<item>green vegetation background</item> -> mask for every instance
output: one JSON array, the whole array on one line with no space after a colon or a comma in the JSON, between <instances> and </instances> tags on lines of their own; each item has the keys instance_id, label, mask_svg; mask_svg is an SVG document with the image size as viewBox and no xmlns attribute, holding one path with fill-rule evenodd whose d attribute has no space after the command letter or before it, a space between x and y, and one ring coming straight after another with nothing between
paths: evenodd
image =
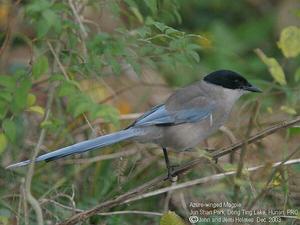
<instances>
[{"instance_id":1,"label":"green vegetation background","mask_svg":"<svg viewBox=\"0 0 300 225\"><path fill-rule=\"evenodd\" d=\"M300 12L299 1L219 0L167 0L55 1L39 0L13 1L5 0L0 2L0 39L1 43L0 58L0 171L0 224L36 224L35 213L28 204L25 208L24 191L27 166L10 172L4 168L11 163L30 158L43 130L47 133L39 149L41 153L126 127L137 115L164 100L172 90L200 79L211 71L219 69L231 69L239 72L265 92L261 95L250 95L243 98L235 109L228 126L238 140L244 139L249 133L254 133L279 121L296 116L300 109L300 67L299 62L300 44ZM155 177L166 172L161 151L157 146L123 143L100 150L46 164L36 164L30 191L40 203L46 224L54 224L73 215L72 210L62 207L55 202L66 206L87 209L146 182ZM109 211L137 210L163 212L170 209L187 222L188 212L183 205L182 198L187 206L190 201L212 202L237 200L233 186L237 183L240 187L238 201L245 205L254 201L271 174L270 166L263 171L243 175L239 180L231 178L179 191L170 198L164 195L149 198L115 208ZM281 169L273 178L269 191L256 204L256 208L298 208L300 204L299 179L299 165ZM280 161L299 146L299 127L294 127L269 137L255 145L248 146L245 161L247 166ZM161 216L152 216L125 214L127 215L94 216L83 224L158 224ZM212 163L197 167L191 172L180 178L180 182L214 174L221 171ZM190 154L171 152L171 162L179 164L204 154L200 147ZM215 148L229 145L231 141L220 131L205 143L206 147ZM218 165L225 171L235 168L239 161L239 153L220 161ZM101 160L93 157L116 153L122 154L109 160ZM281 224L292 224L294 219L286 219ZM250 117L254 125L252 129L248 131ZM122 155L124 151L128 152L127 156Z\"/></svg>"}]
</instances>

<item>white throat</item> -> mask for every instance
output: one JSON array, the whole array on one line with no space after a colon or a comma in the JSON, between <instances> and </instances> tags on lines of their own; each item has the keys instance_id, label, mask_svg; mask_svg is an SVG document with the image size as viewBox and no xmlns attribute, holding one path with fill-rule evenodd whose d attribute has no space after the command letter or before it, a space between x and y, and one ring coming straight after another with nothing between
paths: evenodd
<instances>
[{"instance_id":1,"label":"white throat","mask_svg":"<svg viewBox=\"0 0 300 225\"><path fill-rule=\"evenodd\" d=\"M201 83L201 86L209 92L211 96L222 101L228 102L226 103L228 104L234 104L243 94L247 93L247 91L240 89L233 89L225 88L221 86L209 83L203 80Z\"/></svg>"}]
</instances>

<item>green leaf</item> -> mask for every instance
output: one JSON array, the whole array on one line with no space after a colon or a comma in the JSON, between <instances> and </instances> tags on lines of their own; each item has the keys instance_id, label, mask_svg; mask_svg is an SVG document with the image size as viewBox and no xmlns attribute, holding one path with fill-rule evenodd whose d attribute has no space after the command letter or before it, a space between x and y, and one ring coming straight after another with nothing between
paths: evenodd
<instances>
[{"instance_id":1,"label":"green leaf","mask_svg":"<svg viewBox=\"0 0 300 225\"><path fill-rule=\"evenodd\" d=\"M4 117L5 118L7 111L8 113L8 109L7 104L9 104L5 101L1 99L0 100L0 119L1 121Z\"/></svg>"},{"instance_id":2,"label":"green leaf","mask_svg":"<svg viewBox=\"0 0 300 225\"><path fill-rule=\"evenodd\" d=\"M296 115L297 113L295 109L291 107L284 105L280 107L280 111L281 110L287 113L292 115Z\"/></svg>"},{"instance_id":3,"label":"green leaf","mask_svg":"<svg viewBox=\"0 0 300 225\"><path fill-rule=\"evenodd\" d=\"M72 113L73 113L73 116L76 117L85 112L89 111L90 107L91 109L91 104L90 106L89 102L83 101L79 102L78 102L75 107Z\"/></svg>"},{"instance_id":4,"label":"green leaf","mask_svg":"<svg viewBox=\"0 0 300 225\"><path fill-rule=\"evenodd\" d=\"M169 211L169 212L164 213L160 220L160 225L185 225L185 224L181 218L174 212Z\"/></svg>"},{"instance_id":5,"label":"green leaf","mask_svg":"<svg viewBox=\"0 0 300 225\"><path fill-rule=\"evenodd\" d=\"M168 27L169 29L169 27L162 23L153 21L152 23L151 21L151 25L153 25L162 32L164 32Z\"/></svg>"},{"instance_id":6,"label":"green leaf","mask_svg":"<svg viewBox=\"0 0 300 225\"><path fill-rule=\"evenodd\" d=\"M293 164L295 165L291 165L291 168L295 170L295 172L300 173L300 164ZM298 216L299 218L299 215Z\"/></svg>"},{"instance_id":7,"label":"green leaf","mask_svg":"<svg viewBox=\"0 0 300 225\"><path fill-rule=\"evenodd\" d=\"M26 108L24 107L27 107L27 100L28 92L31 87L31 83L29 79L24 79L26 80L21 81L20 85L15 91L15 93L13 101L11 105L11 108L14 113L17 113L22 110Z\"/></svg>"},{"instance_id":8,"label":"green leaf","mask_svg":"<svg viewBox=\"0 0 300 225\"><path fill-rule=\"evenodd\" d=\"M50 9L48 9L42 12L44 18L48 23L50 26L55 25L55 23L59 21L58 17L54 11Z\"/></svg>"},{"instance_id":9,"label":"green leaf","mask_svg":"<svg viewBox=\"0 0 300 225\"><path fill-rule=\"evenodd\" d=\"M5 75L1 75L0 78L0 86L2 86L8 88L8 89L12 90L14 89L16 85L16 81L14 77L12 76Z\"/></svg>"},{"instance_id":10,"label":"green leaf","mask_svg":"<svg viewBox=\"0 0 300 225\"><path fill-rule=\"evenodd\" d=\"M200 58L197 52L195 51L189 51L186 53L190 56L198 63L200 62Z\"/></svg>"},{"instance_id":11,"label":"green leaf","mask_svg":"<svg viewBox=\"0 0 300 225\"><path fill-rule=\"evenodd\" d=\"M49 64L48 63L48 58L46 56L42 56L38 58L34 63L32 67L32 73L35 79L37 79L44 73L48 71Z\"/></svg>"},{"instance_id":12,"label":"green leaf","mask_svg":"<svg viewBox=\"0 0 300 225\"><path fill-rule=\"evenodd\" d=\"M77 92L77 88L71 83L67 82L63 82L60 86L58 93L58 94L60 97L63 96L68 96L72 95Z\"/></svg>"},{"instance_id":13,"label":"green leaf","mask_svg":"<svg viewBox=\"0 0 300 225\"><path fill-rule=\"evenodd\" d=\"M50 128L52 125L53 127L53 125L52 121L48 120L44 120L40 125L41 128Z\"/></svg>"},{"instance_id":14,"label":"green leaf","mask_svg":"<svg viewBox=\"0 0 300 225\"><path fill-rule=\"evenodd\" d=\"M0 98L8 102L10 102L12 99L13 98L11 93L3 90L0 92Z\"/></svg>"},{"instance_id":15,"label":"green leaf","mask_svg":"<svg viewBox=\"0 0 300 225\"><path fill-rule=\"evenodd\" d=\"M43 11L49 8L50 7L52 3L50 1L44 0L41 0L37 1L33 1L30 5L29 3L26 9L26 12L29 13L35 13Z\"/></svg>"},{"instance_id":16,"label":"green leaf","mask_svg":"<svg viewBox=\"0 0 300 225\"><path fill-rule=\"evenodd\" d=\"M119 127L120 124L118 123L120 122L119 117L119 112L115 107L107 105L98 105L94 104L91 108L91 112L90 115L92 119L101 118L104 120L104 121L113 123L116 127Z\"/></svg>"},{"instance_id":17,"label":"green leaf","mask_svg":"<svg viewBox=\"0 0 300 225\"><path fill-rule=\"evenodd\" d=\"M129 57L126 57L127 62L132 66L135 72L139 75L141 75L141 71L142 72L140 64L132 57L128 56Z\"/></svg>"},{"instance_id":18,"label":"green leaf","mask_svg":"<svg viewBox=\"0 0 300 225\"><path fill-rule=\"evenodd\" d=\"M275 80L277 82L282 85L286 85L287 84L284 72L282 68L279 64L275 58L270 58L265 55L260 49L256 49L255 51L256 53L259 57L268 67L270 73Z\"/></svg>"},{"instance_id":19,"label":"green leaf","mask_svg":"<svg viewBox=\"0 0 300 225\"><path fill-rule=\"evenodd\" d=\"M115 58L110 55L109 54L107 58L108 62L112 68L113 72L117 75L119 75L121 72L121 67L119 63Z\"/></svg>"},{"instance_id":20,"label":"green leaf","mask_svg":"<svg viewBox=\"0 0 300 225\"><path fill-rule=\"evenodd\" d=\"M224 170L225 171L233 171L237 169L237 165L229 163L224 163L226 164L222 165L222 167Z\"/></svg>"},{"instance_id":21,"label":"green leaf","mask_svg":"<svg viewBox=\"0 0 300 225\"><path fill-rule=\"evenodd\" d=\"M34 105L36 101L36 96L33 94L29 93L27 96L27 106L29 106L29 107Z\"/></svg>"},{"instance_id":22,"label":"green leaf","mask_svg":"<svg viewBox=\"0 0 300 225\"><path fill-rule=\"evenodd\" d=\"M4 133L0 133L0 155L1 155L7 146L7 139L5 134Z\"/></svg>"},{"instance_id":23,"label":"green leaf","mask_svg":"<svg viewBox=\"0 0 300 225\"><path fill-rule=\"evenodd\" d=\"M143 24L144 20L143 17L140 12L138 8L134 7L130 7L130 9L135 16L141 24L142 22Z\"/></svg>"},{"instance_id":24,"label":"green leaf","mask_svg":"<svg viewBox=\"0 0 300 225\"><path fill-rule=\"evenodd\" d=\"M171 27L168 27L165 31L166 34L168 35L172 35L175 36L173 35L182 36L184 35L184 32L179 31Z\"/></svg>"},{"instance_id":25,"label":"green leaf","mask_svg":"<svg viewBox=\"0 0 300 225\"><path fill-rule=\"evenodd\" d=\"M43 116L44 116L45 112L44 108L43 108L39 106L32 106L28 108L27 111L34 112L39 114Z\"/></svg>"},{"instance_id":26,"label":"green leaf","mask_svg":"<svg viewBox=\"0 0 300 225\"><path fill-rule=\"evenodd\" d=\"M285 28L281 31L279 42L277 43L279 47L282 51L285 57L289 58L292 57L296 57L300 52L300 28L299 28L295 26L290 26Z\"/></svg>"},{"instance_id":27,"label":"green leaf","mask_svg":"<svg viewBox=\"0 0 300 225\"><path fill-rule=\"evenodd\" d=\"M113 1L109 1L108 4L109 2L109 7L111 11L114 15L119 15L121 8L120 10L120 6L117 2Z\"/></svg>"},{"instance_id":28,"label":"green leaf","mask_svg":"<svg viewBox=\"0 0 300 225\"><path fill-rule=\"evenodd\" d=\"M157 0L144 0L144 2L150 10L151 10L152 14L156 15L157 13Z\"/></svg>"},{"instance_id":29,"label":"green leaf","mask_svg":"<svg viewBox=\"0 0 300 225\"><path fill-rule=\"evenodd\" d=\"M40 39L42 38L47 34L51 27L45 19L40 19L37 23L36 27L37 31L37 38Z\"/></svg>"},{"instance_id":30,"label":"green leaf","mask_svg":"<svg viewBox=\"0 0 300 225\"><path fill-rule=\"evenodd\" d=\"M11 120L7 119L5 119L2 124L2 127L6 135L9 139L10 141L14 143L16 140L16 134L17 132L15 123Z\"/></svg>"},{"instance_id":31,"label":"green leaf","mask_svg":"<svg viewBox=\"0 0 300 225\"><path fill-rule=\"evenodd\" d=\"M48 24L49 26L49 28L55 28L53 29L57 32L60 32L62 27L61 25L61 21L59 17L53 10L49 9L42 12L43 16L43 17Z\"/></svg>"},{"instance_id":32,"label":"green leaf","mask_svg":"<svg viewBox=\"0 0 300 225\"><path fill-rule=\"evenodd\" d=\"M294 77L294 78L296 82L300 81L300 66L296 71Z\"/></svg>"},{"instance_id":33,"label":"green leaf","mask_svg":"<svg viewBox=\"0 0 300 225\"><path fill-rule=\"evenodd\" d=\"M290 136L299 135L300 133L300 127L290 127L288 130L288 132Z\"/></svg>"},{"instance_id":34,"label":"green leaf","mask_svg":"<svg viewBox=\"0 0 300 225\"><path fill-rule=\"evenodd\" d=\"M188 44L186 48L189 50L200 50L201 49L200 45L196 44Z\"/></svg>"},{"instance_id":35,"label":"green leaf","mask_svg":"<svg viewBox=\"0 0 300 225\"><path fill-rule=\"evenodd\" d=\"M144 38L150 35L151 33L151 29L149 27L145 26L146 27L142 27L136 30L137 34L142 38Z\"/></svg>"},{"instance_id":36,"label":"green leaf","mask_svg":"<svg viewBox=\"0 0 300 225\"><path fill-rule=\"evenodd\" d=\"M10 223L10 217L8 217L0 215L0 224L3 225L9 225Z\"/></svg>"}]
</instances>

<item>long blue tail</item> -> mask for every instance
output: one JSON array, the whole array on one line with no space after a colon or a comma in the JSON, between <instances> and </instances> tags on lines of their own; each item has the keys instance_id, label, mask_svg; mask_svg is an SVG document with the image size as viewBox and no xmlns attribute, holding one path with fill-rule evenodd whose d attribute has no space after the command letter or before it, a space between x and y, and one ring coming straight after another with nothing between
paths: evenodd
<instances>
[{"instance_id":1,"label":"long blue tail","mask_svg":"<svg viewBox=\"0 0 300 225\"><path fill-rule=\"evenodd\" d=\"M125 129L127 130L122 130L118 132L98 137L97 138L85 141L69 146L41 155L36 158L35 162L44 161L48 162L51 161L64 157L74 154L82 153L91 150L104 147L130 138L138 136L139 134L138 130L134 129ZM32 161L31 160L28 160L10 165L6 168L8 169L23 166L28 164Z\"/></svg>"}]
</instances>

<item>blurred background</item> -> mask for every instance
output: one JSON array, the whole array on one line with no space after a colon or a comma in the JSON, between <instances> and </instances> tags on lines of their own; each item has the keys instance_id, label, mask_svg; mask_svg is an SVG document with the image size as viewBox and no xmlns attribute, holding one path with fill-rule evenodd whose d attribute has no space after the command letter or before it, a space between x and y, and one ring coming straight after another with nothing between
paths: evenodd
<instances>
[{"instance_id":1,"label":"blurred background","mask_svg":"<svg viewBox=\"0 0 300 225\"><path fill-rule=\"evenodd\" d=\"M45 224L54 224L75 214L74 208L87 209L138 186L166 172L162 151L157 146L132 143L122 143L103 149L49 163L40 163L35 166L33 179L28 189L28 167L11 171L4 168L11 163L30 158L35 150L40 154L87 139L115 131L127 126L143 112L165 101L172 91L199 79L209 72L220 69L236 70L265 92L260 95L251 94L243 97L234 109L225 129L214 135L192 152L177 153L170 150L170 157L173 164L181 164L207 153L202 149L217 149L246 138L280 121L292 118L299 114L300 85L300 2L296 0L200 0L66 0L62 1L48 0L1 0L0 5L0 168L0 224L37 224L34 209L26 202L28 190L38 200ZM214 161L198 166L180 178L182 182L234 169L239 165L247 167L265 164L264 169L188 188L172 193L160 195L110 209L110 211L139 210L157 212L159 215L112 215L91 217L82 224L159 224L161 214L171 209L188 224L189 202L208 202L233 201L255 208L297 209L300 204L300 165L280 168L276 173L272 173L271 163L284 160L289 154L299 148L300 126L295 126L276 133L246 147L245 157L241 157L239 152L221 158L217 165ZM283 218L280 224L297 224L296 218ZM299 150L292 158L300 158ZM271 179L266 192L265 183Z\"/></svg>"}]
</instances>

